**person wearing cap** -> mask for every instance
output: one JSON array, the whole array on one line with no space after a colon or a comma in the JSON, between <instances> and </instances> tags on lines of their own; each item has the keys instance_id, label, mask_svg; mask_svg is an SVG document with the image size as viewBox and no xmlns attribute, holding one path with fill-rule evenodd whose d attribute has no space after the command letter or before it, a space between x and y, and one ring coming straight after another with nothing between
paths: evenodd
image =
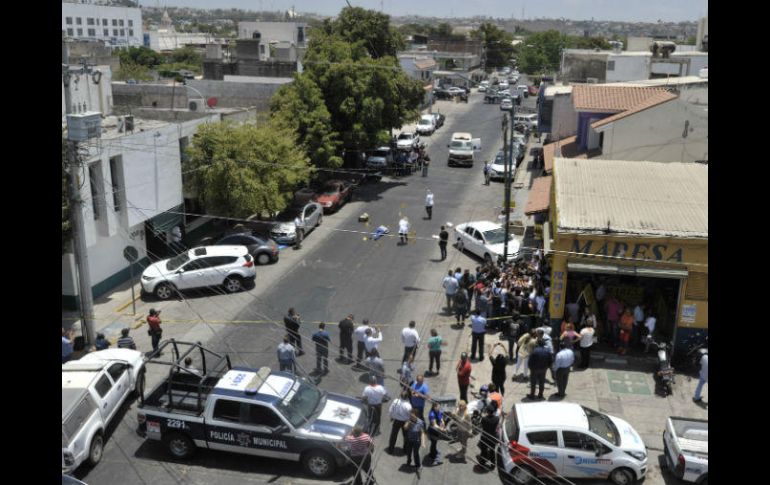
<instances>
[{"instance_id":1,"label":"person wearing cap","mask_svg":"<svg viewBox=\"0 0 770 485\"><path fill-rule=\"evenodd\" d=\"M161 313L153 308L149 309L149 314L146 320L149 326L148 333L151 337L152 349L154 351L158 349L159 342L162 336L161 321L159 315Z\"/></svg>"}]
</instances>

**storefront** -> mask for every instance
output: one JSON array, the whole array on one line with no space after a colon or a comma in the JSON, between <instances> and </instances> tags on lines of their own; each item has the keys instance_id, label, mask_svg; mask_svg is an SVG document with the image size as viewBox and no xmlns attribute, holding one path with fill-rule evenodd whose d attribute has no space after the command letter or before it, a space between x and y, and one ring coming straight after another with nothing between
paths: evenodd
<instances>
[{"instance_id":1,"label":"storefront","mask_svg":"<svg viewBox=\"0 0 770 485\"><path fill-rule=\"evenodd\" d=\"M578 303L581 308L587 305L602 314L602 302L597 301L597 291L606 301L609 295L632 307L638 304L647 305L657 320L655 336L657 340L674 342L676 354L704 339L708 331L708 259L707 196L707 167L694 164L669 164L646 162L565 159L556 158L549 216L552 237L546 244L545 250L551 262L551 294L549 304L550 316L554 325L563 319L567 303Z\"/></svg>"}]
</instances>

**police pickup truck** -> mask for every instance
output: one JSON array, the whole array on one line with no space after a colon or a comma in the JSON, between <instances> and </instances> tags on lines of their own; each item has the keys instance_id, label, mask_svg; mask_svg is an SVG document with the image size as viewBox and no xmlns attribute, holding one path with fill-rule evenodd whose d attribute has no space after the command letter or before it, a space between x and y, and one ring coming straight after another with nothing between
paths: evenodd
<instances>
[{"instance_id":1,"label":"police pickup truck","mask_svg":"<svg viewBox=\"0 0 770 485\"><path fill-rule=\"evenodd\" d=\"M322 478L332 475L338 467L350 462L349 449L343 439L355 425L364 425L367 421L366 411L358 399L323 391L303 378L284 372L275 372L266 367L256 369L231 366L229 356L218 354L203 347L199 343L179 342L172 339L164 343L146 363L169 365L169 375L146 396L142 396L138 411L138 434L148 439L162 442L174 458L188 458L198 447L300 462L313 477ZM158 355L169 345L171 361L161 361ZM187 357L193 357L199 369L186 367L182 364Z\"/></svg>"}]
</instances>

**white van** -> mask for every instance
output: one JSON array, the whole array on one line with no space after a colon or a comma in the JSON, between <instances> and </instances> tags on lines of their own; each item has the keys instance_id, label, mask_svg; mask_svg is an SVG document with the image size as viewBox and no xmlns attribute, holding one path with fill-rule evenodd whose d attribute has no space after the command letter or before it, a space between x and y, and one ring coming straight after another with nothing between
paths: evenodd
<instances>
[{"instance_id":1,"label":"white van","mask_svg":"<svg viewBox=\"0 0 770 485\"><path fill-rule=\"evenodd\" d=\"M416 127L416 131L421 135L430 135L434 133L436 129L435 121L435 117L431 113L426 115L422 115L419 120Z\"/></svg>"},{"instance_id":2,"label":"white van","mask_svg":"<svg viewBox=\"0 0 770 485\"><path fill-rule=\"evenodd\" d=\"M515 89L524 97L527 98L529 95L529 90L527 86L523 84L518 84Z\"/></svg>"},{"instance_id":3,"label":"white van","mask_svg":"<svg viewBox=\"0 0 770 485\"><path fill-rule=\"evenodd\" d=\"M509 446L500 448L500 462L506 477L516 484L542 483L538 477L595 478L607 478L617 485L631 484L643 478L647 471L647 455L644 443L638 433L624 420L598 412L575 403L553 402L519 403L514 405L501 430L501 440Z\"/></svg>"}]
</instances>

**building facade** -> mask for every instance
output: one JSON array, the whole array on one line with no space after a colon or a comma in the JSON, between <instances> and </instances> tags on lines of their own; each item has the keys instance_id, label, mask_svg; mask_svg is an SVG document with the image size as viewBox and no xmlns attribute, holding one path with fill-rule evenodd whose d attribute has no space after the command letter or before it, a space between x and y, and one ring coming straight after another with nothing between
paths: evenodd
<instances>
[{"instance_id":1,"label":"building facade","mask_svg":"<svg viewBox=\"0 0 770 485\"><path fill-rule=\"evenodd\" d=\"M603 286L606 293L629 305L647 304L657 320L655 338L660 342L673 341L676 354L708 335L708 166L696 164L587 160L557 158L555 162L549 219L549 238L545 243L545 253L550 258L552 271L549 310L552 325L557 329L564 316L566 304L573 303L591 307L600 320L599 332L606 334L601 301L596 301L597 290ZM619 200L615 194L624 192L624 198Z\"/></svg>"},{"instance_id":2,"label":"building facade","mask_svg":"<svg viewBox=\"0 0 770 485\"><path fill-rule=\"evenodd\" d=\"M143 45L143 29L141 9L136 7L123 7L98 5L91 3L77 3L62 1L62 30L67 37L75 39L91 39L100 40L112 45L125 46L138 46Z\"/></svg>"}]
</instances>

